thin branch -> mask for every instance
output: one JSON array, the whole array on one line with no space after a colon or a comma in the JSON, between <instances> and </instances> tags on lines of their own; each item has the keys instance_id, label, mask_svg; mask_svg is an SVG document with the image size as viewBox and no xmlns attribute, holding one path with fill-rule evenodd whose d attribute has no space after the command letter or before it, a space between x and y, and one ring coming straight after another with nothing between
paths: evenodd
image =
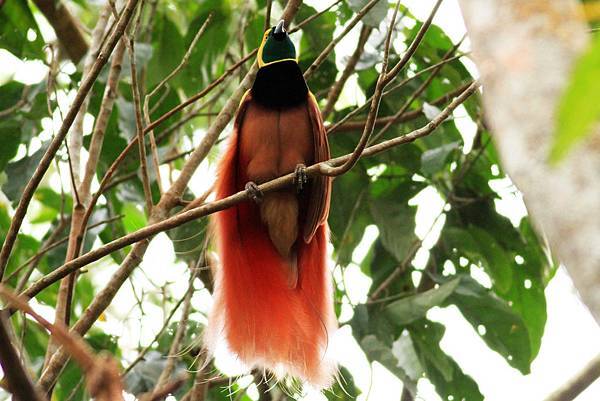
<instances>
[{"instance_id":1,"label":"thin branch","mask_svg":"<svg viewBox=\"0 0 600 401\"><path fill-rule=\"evenodd\" d=\"M84 78L72 104L64 119L60 128L47 149L39 163L33 175L25 187L5 238L0 255L0 279L2 278L20 228L33 195L64 139L77 114L78 110L94 83L102 68L107 62L110 54L123 33L133 13L134 8L139 0L129 0L114 30L111 34L91 69L89 75Z\"/></svg>"},{"instance_id":2,"label":"thin branch","mask_svg":"<svg viewBox=\"0 0 600 401\"><path fill-rule=\"evenodd\" d=\"M355 50L348 60L340 78L333 85L328 94L326 104L322 111L323 120L325 120L334 109L336 103L348 78L354 73L357 64L364 51L364 48L370 36L373 29L366 25L362 26L358 42Z\"/></svg>"},{"instance_id":3,"label":"thin branch","mask_svg":"<svg viewBox=\"0 0 600 401\"><path fill-rule=\"evenodd\" d=\"M422 40L430 26L443 0L437 0L427 20L423 24L419 30L415 38L400 61L390 70L386 84L390 82L398 73L401 69L402 70L411 58L418 48Z\"/></svg>"},{"instance_id":4,"label":"thin branch","mask_svg":"<svg viewBox=\"0 0 600 401\"><path fill-rule=\"evenodd\" d=\"M96 173L98 163L102 149L106 131L117 95L117 87L122 68L122 62L125 50L125 41L120 41L115 48L110 67L103 97L93 130L89 148L89 153L80 190L86 205L89 204L90 191L92 180Z\"/></svg>"},{"instance_id":5,"label":"thin branch","mask_svg":"<svg viewBox=\"0 0 600 401\"><path fill-rule=\"evenodd\" d=\"M190 276L189 285L185 295L183 306L182 314L180 319L167 356L167 361L159 377L155 386L154 392L158 391L160 387L166 383L173 372L178 355L180 351L181 343L183 341L187 328L189 315L191 311L191 300L194 293L194 282L197 275L197 269L191 269Z\"/></svg>"},{"instance_id":6,"label":"thin branch","mask_svg":"<svg viewBox=\"0 0 600 401\"><path fill-rule=\"evenodd\" d=\"M197 32L190 44L186 52L178 66L171 71L148 95L146 95L144 103L145 103L146 107L151 97L152 97L165 85L186 66L189 61L191 54L195 48L198 41L205 31L210 23L213 17L211 12L206 19Z\"/></svg>"},{"instance_id":7,"label":"thin branch","mask_svg":"<svg viewBox=\"0 0 600 401\"><path fill-rule=\"evenodd\" d=\"M429 86L433 80L446 64L439 64L431 73L427 79L412 93L403 105L373 138L373 142L381 137L408 109L415 99L417 99ZM464 37L450 49L447 52L443 57L443 60L450 58L461 44L465 37Z\"/></svg>"},{"instance_id":8,"label":"thin branch","mask_svg":"<svg viewBox=\"0 0 600 401\"><path fill-rule=\"evenodd\" d=\"M184 56L178 66L153 89L149 94L145 96L143 108L144 116L144 123L146 126L150 124L149 102L151 97L155 95L169 80L181 71L188 63L192 52L196 46L196 44L207 28L212 19L213 15L211 12L194 37ZM153 163L155 169L156 179L161 196L163 192L158 159L158 153L153 130L150 130L149 133L152 152ZM142 137L138 136L138 141L143 140L143 133Z\"/></svg>"},{"instance_id":9,"label":"thin branch","mask_svg":"<svg viewBox=\"0 0 600 401\"><path fill-rule=\"evenodd\" d=\"M308 24L322 15L327 12L332 8L342 2L344 0L337 0L326 8L321 11L314 14L308 17L300 22L288 31L290 35L291 34L294 33L302 29Z\"/></svg>"},{"instance_id":10,"label":"thin branch","mask_svg":"<svg viewBox=\"0 0 600 401\"><path fill-rule=\"evenodd\" d=\"M211 202L191 210L177 214L171 217L143 228L107 243L101 247L91 251L58 268L31 285L23 294L29 297L33 297L41 291L64 276L117 250L140 241L150 238L160 232L172 229L188 222L228 208L241 202L249 199L247 191L240 191L226 198ZM432 120L424 126L405 135L398 137L368 147L362 152L362 157L367 157L380 153L396 146L414 141L419 138L429 135L450 116L453 111L478 89L480 83L474 82ZM307 175L312 176L326 172L332 167L340 166L350 159L351 153L327 161L315 164L307 168ZM260 185L259 189L265 193L283 188L293 184L294 174L290 173Z\"/></svg>"},{"instance_id":11,"label":"thin branch","mask_svg":"<svg viewBox=\"0 0 600 401\"><path fill-rule=\"evenodd\" d=\"M271 20L272 0L267 0L264 27L263 31L265 31L271 27L270 20L271 22Z\"/></svg>"},{"instance_id":12,"label":"thin branch","mask_svg":"<svg viewBox=\"0 0 600 401\"><path fill-rule=\"evenodd\" d=\"M143 360L144 356L151 350L153 345L158 341L168 326L175 313L187 298L187 292L174 306L165 320L162 327L157 333L154 338L138 355L123 371L123 375L127 374L136 365Z\"/></svg>"},{"instance_id":13,"label":"thin branch","mask_svg":"<svg viewBox=\"0 0 600 401\"><path fill-rule=\"evenodd\" d=\"M398 11L401 2L397 1L389 27L385 43L383 59L381 68L381 72L378 78L366 123L361 137L357 145L349 158L341 166L331 167L324 166L321 170L322 173L329 176L337 176L345 173L353 167L361 156L370 139L374 128L374 123L377 117L378 112L381 99L388 75L387 71L391 40Z\"/></svg>"},{"instance_id":14,"label":"thin branch","mask_svg":"<svg viewBox=\"0 0 600 401\"><path fill-rule=\"evenodd\" d=\"M375 123L376 127L385 125L394 119L396 123L406 122L417 118L423 114L423 108L419 106L419 108L406 112L396 118L393 116L378 117ZM340 125L335 124L328 127L328 134L332 134L334 132L351 132L363 129L366 123L365 119L360 121L344 122ZM429 104L437 106L441 105L463 92L473 81L464 84L429 102ZM383 95L384 97L390 91L386 91ZM357 113L353 113L355 116Z\"/></svg>"},{"instance_id":15,"label":"thin branch","mask_svg":"<svg viewBox=\"0 0 600 401\"><path fill-rule=\"evenodd\" d=\"M116 401L123 400L123 390L122 385L118 371L118 366L115 360L108 356L95 357L93 351L82 338L75 333L69 332L67 327L60 323L51 323L35 312L29 305L25 299L16 295L2 285L0 285L0 295L8 302L11 307L15 307L31 316L43 327L47 329L51 334L69 353L80 366L85 374L87 387L92 397L100 401ZM23 400L29 400L28 397Z\"/></svg>"},{"instance_id":16,"label":"thin branch","mask_svg":"<svg viewBox=\"0 0 600 401\"><path fill-rule=\"evenodd\" d=\"M344 30L327 45L311 65L307 69L304 74L304 77L307 81L314 72L330 54L338 43L351 31L354 27L375 5L380 0L371 0L360 10L346 26Z\"/></svg>"},{"instance_id":17,"label":"thin branch","mask_svg":"<svg viewBox=\"0 0 600 401\"><path fill-rule=\"evenodd\" d=\"M5 378L8 389L14 397L15 401L45 401L45 397L38 387L34 384L23 364L15 347L12 343L9 328L10 323L4 311L0 311L0 362Z\"/></svg>"},{"instance_id":18,"label":"thin branch","mask_svg":"<svg viewBox=\"0 0 600 401\"><path fill-rule=\"evenodd\" d=\"M62 1L58 0L34 0L34 2L53 28L57 37L74 64L78 63L88 51L88 45L77 21L71 14Z\"/></svg>"},{"instance_id":19,"label":"thin branch","mask_svg":"<svg viewBox=\"0 0 600 401\"><path fill-rule=\"evenodd\" d=\"M140 88L138 83L137 70L135 59L135 43L132 36L128 41L128 48L130 56L131 79L132 79L131 85L133 94L135 115L136 126L138 147L143 190L146 203L146 210L148 215L151 214L153 206L152 193L149 178L144 137L145 135L143 128L142 106L139 92Z\"/></svg>"},{"instance_id":20,"label":"thin branch","mask_svg":"<svg viewBox=\"0 0 600 401\"><path fill-rule=\"evenodd\" d=\"M81 171L81 151L83 144L83 126L85 115L87 111L92 90L90 92L80 107L77 115L68 135L68 141L71 153L73 175L73 179L75 187L74 191L79 191L79 187L81 183L80 175ZM83 77L87 76L102 47L102 43L110 15L110 8L108 4L103 7L92 33L92 37L89 51L84 60Z\"/></svg>"},{"instance_id":21,"label":"thin branch","mask_svg":"<svg viewBox=\"0 0 600 401\"><path fill-rule=\"evenodd\" d=\"M569 401L573 400L600 377L600 355L598 355L581 371L577 375L573 377L559 389L549 396L545 401Z\"/></svg>"},{"instance_id":22,"label":"thin branch","mask_svg":"<svg viewBox=\"0 0 600 401\"><path fill-rule=\"evenodd\" d=\"M29 103L28 98L29 93L32 87L29 86L24 86L21 95L20 99L12 106L0 111L0 119L5 117L10 116L16 111L27 105Z\"/></svg>"}]
</instances>

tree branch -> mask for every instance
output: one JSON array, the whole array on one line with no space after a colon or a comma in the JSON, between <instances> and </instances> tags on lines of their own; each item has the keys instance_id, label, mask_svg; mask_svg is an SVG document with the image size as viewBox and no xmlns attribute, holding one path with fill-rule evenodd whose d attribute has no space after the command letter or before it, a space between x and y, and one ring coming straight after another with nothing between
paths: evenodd
<instances>
[{"instance_id":1,"label":"tree branch","mask_svg":"<svg viewBox=\"0 0 600 401\"><path fill-rule=\"evenodd\" d=\"M348 78L354 73L357 64L364 51L364 47L368 40L373 29L367 25L363 25L355 51L353 53L348 60L340 78L333 85L328 94L326 104L322 111L322 117L325 121L329 115L334 109L336 103Z\"/></svg>"},{"instance_id":2,"label":"tree branch","mask_svg":"<svg viewBox=\"0 0 600 401\"><path fill-rule=\"evenodd\" d=\"M590 39L586 32L587 26L580 16L580 3L574 0L557 0L541 3L539 7L523 7L523 3L517 0L499 1L459 0L474 51L474 60L479 68L484 86L483 99L484 107L503 167L523 194L525 203L537 230L546 236L553 254L564 263L584 301L600 324L600 249L597 245L600 241L600 151L600 130L598 126L557 165L548 162L550 151L556 140L558 106L571 79L576 63ZM559 27L555 23L559 15Z\"/></svg>"},{"instance_id":3,"label":"tree branch","mask_svg":"<svg viewBox=\"0 0 600 401\"><path fill-rule=\"evenodd\" d=\"M58 0L32 0L45 17L53 28L61 44L74 64L78 64L88 50L88 45L85 39L76 19L71 14L62 1Z\"/></svg>"},{"instance_id":4,"label":"tree branch","mask_svg":"<svg viewBox=\"0 0 600 401\"><path fill-rule=\"evenodd\" d=\"M5 311L0 311L0 365L7 381L8 390L12 393L16 401L46 401L44 396L40 390L32 381L26 369L23 365L15 347L12 343L9 331L9 322Z\"/></svg>"},{"instance_id":5,"label":"tree branch","mask_svg":"<svg viewBox=\"0 0 600 401\"><path fill-rule=\"evenodd\" d=\"M338 43L352 30L357 23L361 21L364 17L375 5L379 0L372 0L363 6L363 7L353 18L346 26L344 30L327 45L319 55L308 68L304 73L305 80L308 80L314 72L330 54Z\"/></svg>"},{"instance_id":6,"label":"tree branch","mask_svg":"<svg viewBox=\"0 0 600 401\"><path fill-rule=\"evenodd\" d=\"M581 371L574 377L572 378L559 389L549 396L545 401L569 401L573 400L600 377L600 355L598 355Z\"/></svg>"},{"instance_id":7,"label":"tree branch","mask_svg":"<svg viewBox=\"0 0 600 401\"><path fill-rule=\"evenodd\" d=\"M257 69L255 63L246 77L230 98L206 133L201 143L194 151L186 162L178 178L167 192L162 195L160 202L154 207L150 220L151 225L164 219L173 206L177 204L179 198L185 189L194 171L208 153L222 131L232 118L244 92L250 87ZM73 330L81 335L87 332L93 324L112 301L114 297L127 278L140 262L149 244L149 240L145 239L136 244L109 281L106 287L95 297L78 322L73 326ZM62 368L68 359L68 354L60 349L50 361L40 380L40 386L45 389L50 387L56 380ZM301 0L289 0L283 12L282 18L289 24L297 12L301 4Z\"/></svg>"},{"instance_id":8,"label":"tree branch","mask_svg":"<svg viewBox=\"0 0 600 401\"><path fill-rule=\"evenodd\" d=\"M102 68L106 63L110 54L123 33L132 15L134 8L139 0L129 0L120 19L119 20L116 27L107 40L107 42L90 71L89 75L84 78L72 104L64 119L62 124L39 163L33 175L25 187L16 209L0 253L0 279L2 278L20 228L31 200L35 191L42 179L66 135L78 112L79 108L93 85Z\"/></svg>"},{"instance_id":9,"label":"tree branch","mask_svg":"<svg viewBox=\"0 0 600 401\"><path fill-rule=\"evenodd\" d=\"M160 232L168 230L196 219L228 208L250 198L245 190L230 196L175 215L162 221L155 223L107 243L101 247L91 251L68 263L56 269L30 286L23 294L29 297L35 296L42 290L66 275L115 251L124 247L149 238ZM401 144L412 142L419 138L429 135L450 116L453 111L478 89L480 83L474 82L432 120L424 126L405 135L388 140L371 146L364 150L361 157L368 157L382 152ZM307 168L307 174L311 176L321 174L321 170L343 165L352 155L348 154L327 161L315 164ZM294 172L259 185L259 189L265 193L283 188L293 184Z\"/></svg>"},{"instance_id":10,"label":"tree branch","mask_svg":"<svg viewBox=\"0 0 600 401\"><path fill-rule=\"evenodd\" d=\"M334 176L343 174L350 170L355 165L362 154L373 132L375 120L377 116L381 99L386 83L388 71L387 71L389 55L391 43L391 39L394 28L395 22L400 4L399 0L396 4L391 22L389 26L385 44L384 52L380 74L377 81L366 123L361 137L359 142L350 156L341 166L330 167L325 164L320 171L323 175Z\"/></svg>"}]
</instances>

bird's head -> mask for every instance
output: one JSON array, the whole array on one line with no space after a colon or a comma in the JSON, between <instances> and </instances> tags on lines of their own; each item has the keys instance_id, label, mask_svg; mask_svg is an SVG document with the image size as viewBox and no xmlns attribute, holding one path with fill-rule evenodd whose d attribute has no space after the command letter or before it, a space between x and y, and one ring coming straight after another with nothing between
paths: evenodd
<instances>
[{"instance_id":1,"label":"bird's head","mask_svg":"<svg viewBox=\"0 0 600 401\"><path fill-rule=\"evenodd\" d=\"M282 19L276 26L268 29L264 34L263 39L258 51L258 60L259 68L279 62L286 61L293 61L297 62L296 50L284 26L285 23Z\"/></svg>"}]
</instances>

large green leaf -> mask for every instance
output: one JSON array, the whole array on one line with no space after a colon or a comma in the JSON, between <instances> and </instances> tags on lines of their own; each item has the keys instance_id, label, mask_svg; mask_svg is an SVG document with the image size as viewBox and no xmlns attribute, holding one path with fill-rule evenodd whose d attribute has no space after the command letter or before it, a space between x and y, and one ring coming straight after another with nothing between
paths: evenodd
<instances>
[{"instance_id":1,"label":"large green leaf","mask_svg":"<svg viewBox=\"0 0 600 401\"><path fill-rule=\"evenodd\" d=\"M384 246L399 262L405 259L413 243L418 239L414 233L415 223L414 219L415 215L415 208L411 207L406 204L398 202L388 198L389 199L375 199L370 202L370 208L372 217L380 232L380 236Z\"/></svg>"},{"instance_id":2,"label":"large green leaf","mask_svg":"<svg viewBox=\"0 0 600 401\"><path fill-rule=\"evenodd\" d=\"M458 364L440 348L439 344L443 336L445 329L443 325L423 319L412 324L408 329L417 355L427 377L432 382L440 396L446 400L454 399L453 400L476 401L483 400L483 396L480 392L477 384L471 377L463 373Z\"/></svg>"},{"instance_id":3,"label":"large green leaf","mask_svg":"<svg viewBox=\"0 0 600 401\"><path fill-rule=\"evenodd\" d=\"M399 362L392 352L391 348L382 342L374 335L367 335L360 343L361 347L370 361L377 361L389 370L414 391L416 387L416 382L412 380L408 374L399 366Z\"/></svg>"},{"instance_id":4,"label":"large green leaf","mask_svg":"<svg viewBox=\"0 0 600 401\"><path fill-rule=\"evenodd\" d=\"M27 1L23 0L13 0L5 2L0 9L0 48L5 48L19 58L44 58L43 48L44 42L38 27L28 6ZM28 40L28 31L31 29L35 37L32 41Z\"/></svg>"},{"instance_id":5,"label":"large green leaf","mask_svg":"<svg viewBox=\"0 0 600 401\"><path fill-rule=\"evenodd\" d=\"M332 198L331 203L336 206L331 208L328 221L332 233L331 238L336 250L337 260L340 265L345 266L350 263L353 251L362 238L366 227L370 221L370 217L366 204L369 181L368 177L364 172L359 169L353 169L348 173L336 178L333 182Z\"/></svg>"},{"instance_id":6,"label":"large green leaf","mask_svg":"<svg viewBox=\"0 0 600 401\"><path fill-rule=\"evenodd\" d=\"M456 249L457 253L465 257L475 264L480 263L484 269L489 275L499 292L504 293L510 288L512 277L512 273L513 265L516 266L510 255L496 242L495 238L486 231L476 226L471 226L467 229L464 229L451 226L445 226L443 236L447 244L452 248Z\"/></svg>"},{"instance_id":7,"label":"large green leaf","mask_svg":"<svg viewBox=\"0 0 600 401\"><path fill-rule=\"evenodd\" d=\"M509 364L525 374L530 372L531 350L529 336L526 326L522 319L508 304L468 276L461 276L460 284L448 298L447 302L454 304L458 307L463 315L479 333L488 346L503 356Z\"/></svg>"},{"instance_id":8,"label":"large green leaf","mask_svg":"<svg viewBox=\"0 0 600 401\"><path fill-rule=\"evenodd\" d=\"M401 325L406 325L411 323L416 320L424 318L428 310L433 307L442 304L454 291L461 280L457 278L447 282L436 288L401 299L391 303L386 306L385 310L394 324Z\"/></svg>"},{"instance_id":9,"label":"large green leaf","mask_svg":"<svg viewBox=\"0 0 600 401\"><path fill-rule=\"evenodd\" d=\"M8 178L7 182L3 184L2 189L10 201L11 200L15 205L18 202L28 181L33 174L46 150L49 144L50 143L45 143L41 148L29 156L26 156L17 161L8 164L5 169L5 172Z\"/></svg>"},{"instance_id":10,"label":"large green leaf","mask_svg":"<svg viewBox=\"0 0 600 401\"><path fill-rule=\"evenodd\" d=\"M577 62L573 71L568 85L560 101L557 112L557 121L555 137L550 154L550 160L556 163L566 156L573 146L578 143L593 132L593 126L600 124L600 103L597 98L600 91L600 81L597 76L600 69L600 36L596 36L591 45Z\"/></svg>"},{"instance_id":11,"label":"large green leaf","mask_svg":"<svg viewBox=\"0 0 600 401\"><path fill-rule=\"evenodd\" d=\"M17 153L21 138L21 127L18 121L14 120L0 120L0 137L2 141L2 145L0 148L0 172L2 172L8 163Z\"/></svg>"}]
</instances>

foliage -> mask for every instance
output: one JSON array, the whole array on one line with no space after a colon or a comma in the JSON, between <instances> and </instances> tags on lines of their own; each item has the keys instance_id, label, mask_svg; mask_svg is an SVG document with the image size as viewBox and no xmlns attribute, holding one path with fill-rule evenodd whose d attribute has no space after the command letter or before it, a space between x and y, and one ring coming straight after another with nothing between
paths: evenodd
<instances>
[{"instance_id":1,"label":"foliage","mask_svg":"<svg viewBox=\"0 0 600 401\"><path fill-rule=\"evenodd\" d=\"M553 147L550 154L551 161L556 162L565 157L573 146L592 133L594 128L600 123L600 104L597 100L597 94L600 90L600 84L597 78L597 74L600 69L600 35L592 41L589 48L580 58L575 67L569 84L565 92L562 96L557 115L557 130Z\"/></svg>"},{"instance_id":2,"label":"foliage","mask_svg":"<svg viewBox=\"0 0 600 401\"><path fill-rule=\"evenodd\" d=\"M502 356L508 364L526 375L540 347L546 318L544 290L556 267L525 216L516 226L495 208L502 195L492 189L490 181L507 180L481 116L480 99L466 101L462 118L474 121L478 127L473 143L462 135L452 117L432 134L374 157L362 158L351 172L335 179L329 223L335 263L344 271L354 265L372 282L366 301L352 306L343 280L336 281L335 304L352 307L346 322L369 361L381 363L414 393L417 381L426 377L444 399L480 400L484 398L474 380L439 345L446 327L427 318L430 308L456 306L489 348ZM187 64L150 102L150 120L154 120L205 87L258 44L264 21L266 1L160 1L151 19L146 9L136 42L138 71L147 94L180 63L199 27L211 12L214 19L191 53ZM44 79L26 86L10 77L0 77L0 111L14 109L0 120L0 161L1 181L0 236L5 237L12 211L53 135L51 119L59 119L66 106L63 101L82 81L81 65L74 66L59 53L59 73L54 88L48 88ZM14 287L23 276L28 283L64 263L66 244L56 247L36 258L31 279L24 276L28 266L17 269L44 247L56 231L53 241L68 234L68 227L60 223L70 217L75 196L70 190L67 148L60 149L55 165L37 190L26 221L32 234L20 234L6 273L8 286ZM117 172L116 184L105 191L89 224L100 224L86 235L84 252L148 225L137 152L131 152ZM175 114L154 130L159 160L176 158L162 164L162 180L170 183L183 166L181 156L197 145L249 66L249 62L210 95L189 109ZM0 6L0 48L23 60L49 61L38 23L39 11L23 0L11 0ZM432 73L413 74L439 62L454 44L441 28L432 25L406 70L389 87L405 79L406 83L383 97L379 116L393 116ZM108 122L96 177L99 181L136 131L129 62L126 56L113 112ZM556 145L562 150L583 132L598 114L591 96L581 97L579 89L598 62L598 43L582 61L560 111L561 130ZM326 12L296 34L299 38L301 67L306 69L366 0L348 0ZM391 10L383 0L367 16L364 23L376 27L354 74L357 90L368 97L373 94L386 27ZM175 294L171 283L153 283L154 277L135 274L129 279L139 305L121 305L107 312L107 320L137 309L141 315L170 310L182 293ZM135 394L152 389L163 367L177 326L175 322L151 345L149 355L127 374L127 390ZM474 79L459 59L447 63L408 107L407 113L448 103L437 99ZM168 231L177 264L196 265L209 232L205 218ZM15 316L13 323L35 375L40 374L48 339L45 332ZM124 346L131 333L123 332L120 340L103 332L105 322L98 322L85 338L97 350L110 351L126 366L143 347ZM78 279L72 317L76 320L104 286L106 277L96 273L104 268L94 264ZM333 52L308 82L323 107L329 89L344 67ZM199 364L198 338L206 319L197 316L188 327L176 371ZM71 363L61 376L53 400L83 400L89 398L79 385L82 373ZM361 132L343 129L329 136L333 156L352 152ZM350 400L360 393L349 370L343 369L340 382L325 395L330 399ZM381 138L397 137L424 125L430 120L419 112L391 126ZM101 9L98 3L68 1L88 30L93 29ZM407 46L423 24L401 6L405 19L395 29ZM95 117L99 112L108 76L107 67L93 87L88 113ZM436 228L417 235L418 213L438 214ZM415 201L424 193L437 193L445 207L434 211ZM35 297L44 306L54 307L59 286L53 285ZM330 125L354 109L346 97L328 119ZM219 152L214 148L197 180L205 184ZM97 264L112 267L122 262L128 247ZM213 385L208 393L208 400L228 399L228 391ZM302 4L296 22L312 16L317 10ZM150 179L155 203L159 195L157 176L150 167ZM211 288L210 276L204 268L200 287ZM414 257L417 249L428 256L420 265ZM229 391L244 391L234 377ZM474 272L482 270L490 282L482 282ZM187 282L187 276L168 277L173 282ZM89 151L90 135L86 131L84 146ZM184 201L201 195L187 191ZM366 119L366 111L354 117L357 121ZM392 66L402 54L392 54ZM154 162L148 146L148 166ZM275 1L273 15L282 9ZM106 224L107 217L123 216ZM589 84L589 94L599 90Z\"/></svg>"}]
</instances>

